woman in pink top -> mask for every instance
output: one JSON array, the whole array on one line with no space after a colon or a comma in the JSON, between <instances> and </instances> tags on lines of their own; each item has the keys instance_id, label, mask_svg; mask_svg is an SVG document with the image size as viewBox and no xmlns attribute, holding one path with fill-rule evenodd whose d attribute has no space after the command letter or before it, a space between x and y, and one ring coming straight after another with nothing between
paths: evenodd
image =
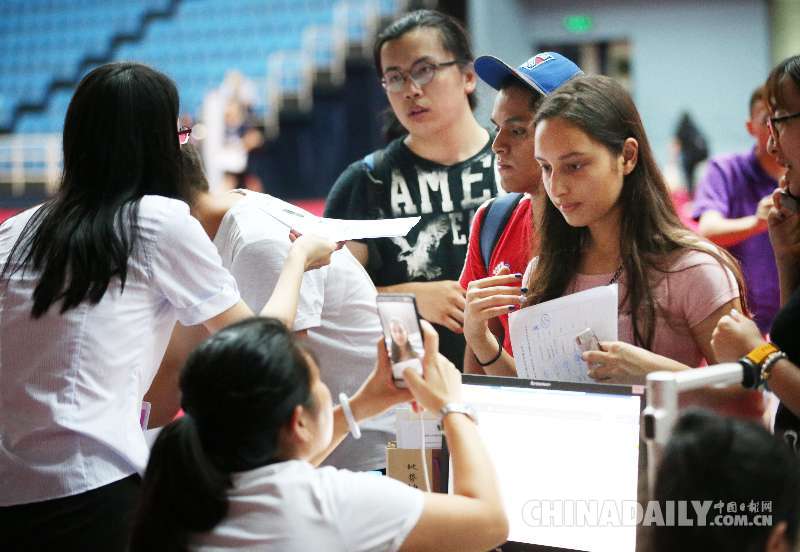
<instances>
[{"instance_id":1,"label":"woman in pink top","mask_svg":"<svg viewBox=\"0 0 800 552\"><path fill-rule=\"evenodd\" d=\"M535 149L549 201L542 220L540 254L523 281L523 296L519 296L512 284L520 275L504 275L486 279L467 296L465 332L472 348L483 359L497 354L496 342L469 334L470 321L486 320L517 305L532 305L596 286L618 283L620 287L619 341L601 343L601 351L584 353L592 379L605 382L643 382L648 371L681 370L716 361L710 342L711 334L718 320L733 308L742 310L743 285L737 264L728 254L684 228L675 213L663 178L657 167L636 107L627 92L613 80L599 75L575 78L545 100L536 115ZM703 404L754 415L760 412L760 398L740 390L718 393L703 392ZM494 373L515 374L513 358L501 351L494 365Z\"/></svg>"}]
</instances>

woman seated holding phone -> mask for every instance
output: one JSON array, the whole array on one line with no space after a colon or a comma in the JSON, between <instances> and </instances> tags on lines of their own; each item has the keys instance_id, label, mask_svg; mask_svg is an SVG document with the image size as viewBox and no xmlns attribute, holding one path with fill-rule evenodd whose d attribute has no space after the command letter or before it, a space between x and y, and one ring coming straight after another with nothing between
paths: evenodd
<instances>
[{"instance_id":1,"label":"woman seated holding phone","mask_svg":"<svg viewBox=\"0 0 800 552\"><path fill-rule=\"evenodd\" d=\"M180 378L184 416L164 428L154 445L143 483L142 501L132 539L132 551L169 550L226 550L241 549L353 551L382 550L487 550L506 540L508 529L492 466L471 416L461 406L460 372L438 352L438 336L429 324L422 321L425 347L424 379L408 368L404 373L408 390L394 386L385 340L379 341L376 368L359 390L334 410L328 387L320 380L317 362L281 323L273 319L255 318L227 327L204 342L190 356ZM455 495L425 493L388 478L327 467L314 468L345 438L347 427L412 398L425 409L442 413L452 461Z\"/></svg>"},{"instance_id":2,"label":"woman seated holding phone","mask_svg":"<svg viewBox=\"0 0 800 552\"><path fill-rule=\"evenodd\" d=\"M727 253L685 229L676 215L666 185L657 166L636 107L623 87L608 77L598 76L576 77L546 98L535 116L535 149L548 199L541 224L540 254L529 266L526 275L504 274L473 282L466 295L465 338L488 374L516 375L514 360L489 333L487 321L510 309L533 305L594 287L616 283L620 287L619 341L599 343L599 349L582 353L591 377L600 382L642 383L648 371L679 370L717 361L710 344L711 334L718 320L733 309L742 310L743 285L737 263ZM753 416L761 415L761 399L759 395L736 389L702 393L701 405Z\"/></svg>"}]
</instances>

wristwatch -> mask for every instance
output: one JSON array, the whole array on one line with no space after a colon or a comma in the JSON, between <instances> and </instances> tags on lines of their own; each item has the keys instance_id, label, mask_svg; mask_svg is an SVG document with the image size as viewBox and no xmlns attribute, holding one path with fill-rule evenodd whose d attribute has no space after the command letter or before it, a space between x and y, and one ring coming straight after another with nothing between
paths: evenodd
<instances>
[{"instance_id":1,"label":"wristwatch","mask_svg":"<svg viewBox=\"0 0 800 552\"><path fill-rule=\"evenodd\" d=\"M755 389L764 383L762 371L764 367L764 364L768 357L780 351L773 343L764 343L751 351L746 355L739 359L739 363L744 367L744 376L742 385L747 388Z\"/></svg>"},{"instance_id":2,"label":"wristwatch","mask_svg":"<svg viewBox=\"0 0 800 552\"><path fill-rule=\"evenodd\" d=\"M450 414L455 413L464 414L477 425L478 423L478 417L476 411L469 405L462 403L448 403L443 406L440 411L441 417L443 418Z\"/></svg>"}]
</instances>

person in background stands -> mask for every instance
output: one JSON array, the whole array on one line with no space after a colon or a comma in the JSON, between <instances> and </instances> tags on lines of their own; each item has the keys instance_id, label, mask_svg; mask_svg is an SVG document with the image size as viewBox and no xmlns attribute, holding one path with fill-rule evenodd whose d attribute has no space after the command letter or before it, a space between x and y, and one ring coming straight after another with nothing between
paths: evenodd
<instances>
[{"instance_id":1,"label":"person in background stands","mask_svg":"<svg viewBox=\"0 0 800 552\"><path fill-rule=\"evenodd\" d=\"M465 30L455 19L435 11L422 10L410 13L392 23L378 35L374 49L375 64L394 114L408 133L383 149L349 166L336 181L327 198L325 216L346 219L364 219L421 216L421 221L406 237L348 242L348 247L367 269L380 292L415 293L421 317L440 326L442 353L460 368L464 350L463 327L464 290L457 281L466 257L469 225L475 209L497 193L489 132L480 126L472 112L477 79L472 66L473 57Z\"/></svg>"},{"instance_id":2,"label":"person in background stands","mask_svg":"<svg viewBox=\"0 0 800 552\"><path fill-rule=\"evenodd\" d=\"M748 306L762 334L768 333L774 317L780 307L780 296L777 270L767 231L767 216L772 204L772 195L784 170L767 150L769 135L767 120L769 116L764 88L759 86L750 97L750 116L746 124L748 132L756 142L750 152L717 156L709 161L706 174L698 185L694 199L693 216L699 223L698 231L703 236L727 249L740 261L746 285Z\"/></svg>"}]
</instances>

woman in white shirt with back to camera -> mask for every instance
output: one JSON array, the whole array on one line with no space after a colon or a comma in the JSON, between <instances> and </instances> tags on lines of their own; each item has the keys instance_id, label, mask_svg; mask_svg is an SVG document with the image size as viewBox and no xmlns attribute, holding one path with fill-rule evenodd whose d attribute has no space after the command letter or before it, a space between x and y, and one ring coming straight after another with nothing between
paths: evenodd
<instances>
[{"instance_id":1,"label":"woman in white shirt with back to camera","mask_svg":"<svg viewBox=\"0 0 800 552\"><path fill-rule=\"evenodd\" d=\"M179 97L172 81L157 71L136 63L113 63L96 68L82 79L68 107L63 130L64 170L56 197L5 222L0 229L0 537L4 550L125 550L129 536L129 517L136 502L148 452L140 424L141 401L158 368L176 320L185 325L203 324L211 333L254 314L240 299L237 287L199 223L191 216L181 188L179 146L187 140L191 129L177 129ZM292 323L303 271L326 263L336 244L306 235L296 240L274 295L262 312Z\"/></svg>"},{"instance_id":2,"label":"woman in white shirt with back to camera","mask_svg":"<svg viewBox=\"0 0 800 552\"><path fill-rule=\"evenodd\" d=\"M397 388L393 383L391 366L384 340L378 341L376 367L359 390L334 409L330 392L320 378L316 361L283 324L261 317L230 326L208 339L191 354L181 374L182 405L187 415L165 426L154 445L143 483L143 498L133 532L131 552L168 551L278 550L283 551L484 551L506 540L509 525L498 492L494 471L469 410L462 405L460 372L438 351L438 337L432 326L423 321L424 379L410 368L403 373L409 390ZM394 480L367 473L315 467L344 439L348 428L347 418L362 421L412 397L425 409L440 412L452 459L454 495L426 493Z\"/></svg>"}]
</instances>

